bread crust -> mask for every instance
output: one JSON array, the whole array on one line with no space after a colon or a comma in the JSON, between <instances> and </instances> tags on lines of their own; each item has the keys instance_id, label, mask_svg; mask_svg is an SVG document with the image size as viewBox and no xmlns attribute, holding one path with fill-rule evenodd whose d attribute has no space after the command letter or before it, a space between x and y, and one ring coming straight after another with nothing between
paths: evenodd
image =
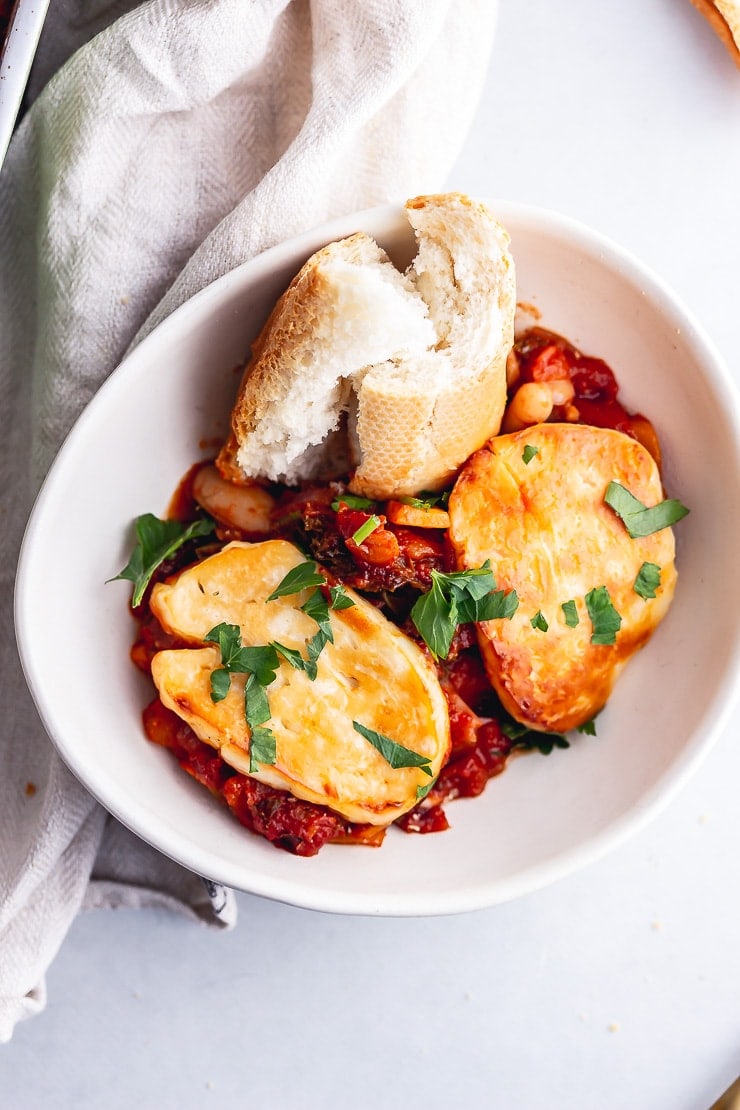
<instances>
[{"instance_id":1,"label":"bread crust","mask_svg":"<svg viewBox=\"0 0 740 1110\"><path fill-rule=\"evenodd\" d=\"M289 481L334 476L351 471L350 490L368 497L383 499L446 486L468 456L498 431L506 402L506 359L513 342L515 303L515 276L508 235L485 206L457 192L411 198L405 208L417 239L417 255L403 279L396 273L397 310L399 335L379 359L377 340L369 338L379 325L378 308L367 302L368 343L357 342L344 363L337 279L329 270L339 255L362 267L388 263L387 256L362 232L324 248L309 259L278 302L255 344L232 413L232 431L217 460L220 471L230 480L263 476ZM302 405L293 400L301 384L305 354L326 341L326 361L340 355L336 379L307 385ZM278 411L286 428L284 448L264 433L264 423ZM306 421L317 413L325 419L324 431L317 435L318 424L306 433ZM425 328L410 309L415 301L425 316ZM339 423L345 413L349 431L345 436ZM295 453L291 439L306 449ZM258 451L260 434L268 450Z\"/></svg>"},{"instance_id":2,"label":"bread crust","mask_svg":"<svg viewBox=\"0 0 740 1110\"><path fill-rule=\"evenodd\" d=\"M649 507L664 499L656 462L638 442L619 432L582 425L540 424L510 435L498 436L466 463L449 499L450 537L460 569L478 568L489 559L499 589L518 591L519 607L513 617L479 624L478 638L487 673L506 710L519 722L537 730L562 732L587 722L604 706L617 677L631 655L645 643L669 607L676 581L674 538L670 527L638 540L630 537L622 521L603 500L608 482L617 480ZM585 600L590 590L605 586L622 622L614 644L591 643L593 628ZM657 596L647 600L636 592L633 585L644 561L661 567ZM570 628L561 605L574 600L579 624ZM531 623L539 612L546 618L546 630ZM537 448L536 455L525 463L524 447Z\"/></svg>"}]
</instances>

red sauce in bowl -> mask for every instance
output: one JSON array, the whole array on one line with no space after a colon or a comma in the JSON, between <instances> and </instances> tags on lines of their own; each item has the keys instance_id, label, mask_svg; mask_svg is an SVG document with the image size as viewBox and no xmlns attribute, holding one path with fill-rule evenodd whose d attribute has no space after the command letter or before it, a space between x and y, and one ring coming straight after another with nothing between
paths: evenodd
<instances>
[{"instance_id":1,"label":"red sauce in bowl","mask_svg":"<svg viewBox=\"0 0 740 1110\"><path fill-rule=\"evenodd\" d=\"M319 563L330 579L360 591L427 651L408 615L419 593L430 588L432 570L451 572L456 566L443 528L416 528L390 523L380 502L357 508L341 482L268 488L276 500L271 534L296 542ZM449 828L445 807L450 800L481 795L489 780L503 772L513 753L535 749L548 753L554 746L568 747L565 738L524 731L505 715L486 675L472 624L458 627L447 659L436 666L448 705L451 734L451 752L434 785L417 806L394 823L408 833L434 833ZM381 844L385 828L351 823L325 806L303 801L236 771L155 696L142 715L148 740L169 750L184 770L229 808L241 824L279 848L301 856L313 856L327 843ZM584 355L563 338L541 328L532 328L517 338L515 349L520 383L569 379L573 386L575 415L554 409L551 420L567 419L618 430L639 439L659 461L658 441L648 419L628 412L618 399L619 387L611 368L600 359ZM165 580L234 539L254 539L217 524L215 535L190 541L157 570L140 606L134 612L138 629L131 655L137 666L147 674L156 651L181 645L159 627L147 604L153 582ZM187 523L201 514L192 486L202 463L192 466L173 497L168 516ZM375 526L359 543L355 538L370 521Z\"/></svg>"}]
</instances>

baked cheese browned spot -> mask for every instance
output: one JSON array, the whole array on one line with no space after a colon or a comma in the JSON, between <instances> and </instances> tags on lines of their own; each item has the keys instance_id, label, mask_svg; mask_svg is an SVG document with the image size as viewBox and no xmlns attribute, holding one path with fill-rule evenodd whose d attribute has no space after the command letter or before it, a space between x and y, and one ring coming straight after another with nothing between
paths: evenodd
<instances>
[{"instance_id":1,"label":"baked cheese browned spot","mask_svg":"<svg viewBox=\"0 0 740 1110\"><path fill-rule=\"evenodd\" d=\"M674 538L669 527L645 538L631 539L622 521L603 500L609 481L619 482L649 508L664 499L659 473L653 458L638 442L620 432L587 426L555 423L536 425L514 434L494 438L466 463L449 499L450 535L460 569L476 568L489 559L499 589L516 590L521 603L513 618L485 622L478 626L478 637L488 676L508 713L533 729L562 732L586 722L604 706L616 678L630 656L645 643L668 609L675 587ZM593 626L584 600L588 592L605 586L622 622L614 644L591 644ZM660 584L654 599L645 599L634 590L635 579L645 561L661 567ZM580 623L569 628L561 605L574 600ZM548 629L531 625L538 612L544 617Z\"/></svg>"},{"instance_id":2,"label":"baked cheese browned spot","mask_svg":"<svg viewBox=\"0 0 740 1110\"><path fill-rule=\"evenodd\" d=\"M245 675L233 674L228 696L215 704L210 697L210 675L220 664L219 648L203 643L207 633L222 621L240 626L243 645L265 645L273 641L306 654L306 642L318 629L317 623L301 610L311 591L266 601L288 572L305 559L298 549L283 540L272 540L256 544L232 543L217 554L184 571L172 584L158 584L152 593L151 608L165 629L199 647L163 651L154 656L152 673L163 703L187 722L201 739L219 750L223 759L237 770L305 800L326 805L352 822L387 824L417 804L417 789L432 781L419 767L394 767L353 727L353 720L428 759L432 776L437 776L449 748L449 725L446 703L433 668L418 648L373 606L348 589L355 606L329 612L334 642L327 644L319 656L316 680L282 660L274 682L266 688L272 718L266 724L276 739L276 763L249 770L250 731L245 719L244 700Z\"/></svg>"}]
</instances>

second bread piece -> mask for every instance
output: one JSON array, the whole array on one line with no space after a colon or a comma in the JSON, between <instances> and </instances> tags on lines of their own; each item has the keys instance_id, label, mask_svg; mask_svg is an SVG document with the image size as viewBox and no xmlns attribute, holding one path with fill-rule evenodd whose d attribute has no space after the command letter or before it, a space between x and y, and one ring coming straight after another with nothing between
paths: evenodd
<instances>
[{"instance_id":1,"label":"second bread piece","mask_svg":"<svg viewBox=\"0 0 740 1110\"><path fill-rule=\"evenodd\" d=\"M513 342L516 301L514 264L508 249L509 236L485 206L457 193L414 198L405 205L419 248L408 273L429 308L438 336L435 348L369 369L357 385L357 469L349 487L355 492L379 498L412 494L445 485L469 456L499 430L506 400L506 359Z\"/></svg>"}]
</instances>

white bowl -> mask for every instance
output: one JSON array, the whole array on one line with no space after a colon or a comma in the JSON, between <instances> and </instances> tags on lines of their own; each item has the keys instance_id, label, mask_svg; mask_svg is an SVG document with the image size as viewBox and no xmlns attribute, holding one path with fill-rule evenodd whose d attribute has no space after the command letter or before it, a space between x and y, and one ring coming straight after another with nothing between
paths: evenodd
<instances>
[{"instance_id":1,"label":"white bowl","mask_svg":"<svg viewBox=\"0 0 740 1110\"><path fill-rule=\"evenodd\" d=\"M145 840L194 871L244 891L326 911L394 915L449 913L488 906L528 892L593 860L644 824L683 784L727 719L738 684L740 588L735 555L740 546L739 416L729 376L701 328L660 280L626 252L592 231L559 215L492 200L491 207L511 233L520 300L538 306L542 323L613 365L626 405L652 417L663 443L667 491L690 507L691 514L677 526L679 582L672 610L646 648L629 664L598 724L597 738L575 734L570 749L519 758L477 798L449 803L450 831L418 837L392 829L380 849L329 845L314 859L295 858L251 834L144 736L140 712L151 693L128 659L134 627L127 611L130 583L106 581L126 563L132 542L131 521L146 510L162 515L181 476L225 430L237 383L233 367L242 360L274 301L309 254L327 242L363 228L404 263L414 251L403 209L386 207L343 218L265 253L214 283L173 314L130 355L90 403L63 446L38 499L25 536L17 584L16 624L24 670L46 728L68 766L108 810Z\"/></svg>"}]
</instances>

